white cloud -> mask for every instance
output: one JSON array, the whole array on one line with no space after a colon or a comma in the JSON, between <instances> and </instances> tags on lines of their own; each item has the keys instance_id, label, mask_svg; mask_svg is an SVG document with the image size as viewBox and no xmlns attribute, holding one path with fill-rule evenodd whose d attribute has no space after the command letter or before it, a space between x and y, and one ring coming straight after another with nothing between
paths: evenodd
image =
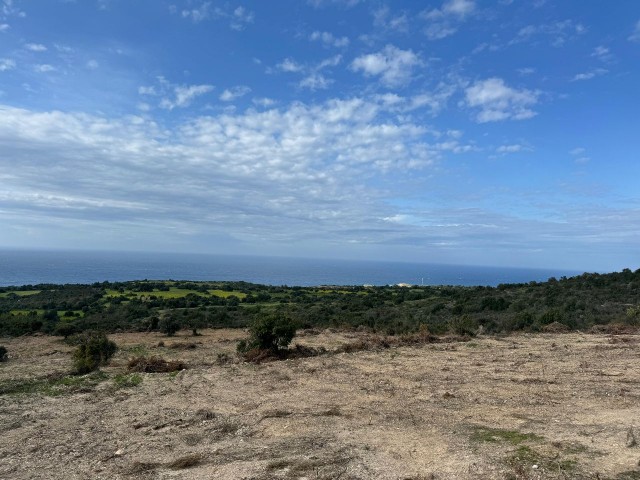
<instances>
[{"instance_id":1,"label":"white cloud","mask_svg":"<svg viewBox=\"0 0 640 480\"><path fill-rule=\"evenodd\" d=\"M432 40L438 40L454 34L458 29L458 25L472 15L476 9L475 1L471 0L449 0L444 2L439 9L424 10L419 16L429 22L424 31L428 38Z\"/></svg>"},{"instance_id":2,"label":"white cloud","mask_svg":"<svg viewBox=\"0 0 640 480\"><path fill-rule=\"evenodd\" d=\"M95 69L99 68L99 62L93 58L86 63L86 67L91 70L95 70Z\"/></svg>"},{"instance_id":3,"label":"white cloud","mask_svg":"<svg viewBox=\"0 0 640 480\"><path fill-rule=\"evenodd\" d=\"M77 113L39 112L0 106L0 169L11 167L12 185L0 182L0 222L8 221L7 211L43 224L56 221L58 225L86 221L96 226L96 238L119 229L130 231L124 223L153 231L190 230L196 236L218 231L236 242L254 241L297 242L319 237L325 242L343 242L346 238L366 241L381 224L377 218L397 213L385 203L383 194L368 186L368 178L392 173L395 179L417 169L427 168L438 158L444 147L428 144L428 129L408 121L388 121L379 103L363 97L309 105L296 102L284 108L200 116L165 128L147 117L131 116L116 119ZM376 242L384 242L388 235L382 229L375 234ZM41 175L44 167L51 174Z\"/></svg>"},{"instance_id":4,"label":"white cloud","mask_svg":"<svg viewBox=\"0 0 640 480\"><path fill-rule=\"evenodd\" d=\"M499 147L496 149L497 153L503 154L516 153L521 151L525 149L526 148L522 145L518 144L513 144L509 145L503 145Z\"/></svg>"},{"instance_id":5,"label":"white cloud","mask_svg":"<svg viewBox=\"0 0 640 480\"><path fill-rule=\"evenodd\" d=\"M47 47L45 45L33 43L29 43L25 45L25 49L35 52L42 52L47 51Z\"/></svg>"},{"instance_id":6,"label":"white cloud","mask_svg":"<svg viewBox=\"0 0 640 480\"><path fill-rule=\"evenodd\" d=\"M241 97L251 92L251 88L247 86L235 86L229 89L225 89L222 93L219 98L222 101L229 102Z\"/></svg>"},{"instance_id":7,"label":"white cloud","mask_svg":"<svg viewBox=\"0 0 640 480\"><path fill-rule=\"evenodd\" d=\"M195 85L187 86L181 85L183 86L176 86L172 89L174 94L173 98L166 97L161 100L160 107L171 110L177 107L186 107L190 105L195 98L210 92L215 88L211 85Z\"/></svg>"},{"instance_id":8,"label":"white cloud","mask_svg":"<svg viewBox=\"0 0 640 480\"><path fill-rule=\"evenodd\" d=\"M384 6L379 8L373 12L374 21L373 22L374 26L382 28L386 30L393 30L401 32L408 32L409 20L406 13L396 15L392 15L388 6Z\"/></svg>"},{"instance_id":9,"label":"white cloud","mask_svg":"<svg viewBox=\"0 0 640 480\"><path fill-rule=\"evenodd\" d=\"M252 99L252 102L256 105L265 108L271 107L277 104L277 101L271 98L265 97L261 97L263 98L256 98Z\"/></svg>"},{"instance_id":10,"label":"white cloud","mask_svg":"<svg viewBox=\"0 0 640 480\"><path fill-rule=\"evenodd\" d=\"M603 61L607 61L611 59L612 57L611 52L610 54L610 49L601 45L595 48L591 55L591 56Z\"/></svg>"},{"instance_id":11,"label":"white cloud","mask_svg":"<svg viewBox=\"0 0 640 480\"><path fill-rule=\"evenodd\" d=\"M245 29L246 25L254 22L255 17L254 13L241 6L237 6L230 15L230 27L235 30L239 31Z\"/></svg>"},{"instance_id":12,"label":"white cloud","mask_svg":"<svg viewBox=\"0 0 640 480\"><path fill-rule=\"evenodd\" d=\"M591 158L586 155L586 149L582 147L576 147L569 152L572 157L574 157L574 162L577 164L584 164L589 162Z\"/></svg>"},{"instance_id":13,"label":"white cloud","mask_svg":"<svg viewBox=\"0 0 640 480\"><path fill-rule=\"evenodd\" d=\"M504 80L495 77L476 82L465 90L466 102L468 106L479 109L475 119L481 123L511 119L518 120L530 118L537 114L530 107L536 104L538 99L538 93L527 89L517 90L506 85Z\"/></svg>"},{"instance_id":14,"label":"white cloud","mask_svg":"<svg viewBox=\"0 0 640 480\"><path fill-rule=\"evenodd\" d=\"M512 44L521 42L530 41L536 37L540 36L549 38L552 46L557 47L561 47L569 40L584 34L588 31L585 26L572 20L565 20L546 24L534 25L529 25L519 30L517 37L510 42Z\"/></svg>"},{"instance_id":15,"label":"white cloud","mask_svg":"<svg viewBox=\"0 0 640 480\"><path fill-rule=\"evenodd\" d=\"M6 31L10 28L9 24L3 23L1 23L0 26L0 32L4 32Z\"/></svg>"},{"instance_id":16,"label":"white cloud","mask_svg":"<svg viewBox=\"0 0 640 480\"><path fill-rule=\"evenodd\" d=\"M13 59L1 58L0 59L0 72L4 72L7 71L12 70L16 67L16 63Z\"/></svg>"},{"instance_id":17,"label":"white cloud","mask_svg":"<svg viewBox=\"0 0 640 480\"><path fill-rule=\"evenodd\" d=\"M640 20L638 20L632 33L628 38L629 41L640 41Z\"/></svg>"},{"instance_id":18,"label":"white cloud","mask_svg":"<svg viewBox=\"0 0 640 480\"><path fill-rule=\"evenodd\" d=\"M369 54L358 57L352 62L351 67L353 71L360 71L366 76L376 76L380 77L382 83L387 86L400 86L410 82L414 68L423 64L419 57L411 50L402 50L392 45L387 45L384 49L377 53Z\"/></svg>"},{"instance_id":19,"label":"white cloud","mask_svg":"<svg viewBox=\"0 0 640 480\"><path fill-rule=\"evenodd\" d=\"M56 69L55 67L49 64L39 64L34 66L34 70L37 72L42 73L46 73L55 71Z\"/></svg>"},{"instance_id":20,"label":"white cloud","mask_svg":"<svg viewBox=\"0 0 640 480\"><path fill-rule=\"evenodd\" d=\"M284 72L300 72L305 68L300 64L299 64L290 58L287 58L276 66L279 69Z\"/></svg>"},{"instance_id":21,"label":"white cloud","mask_svg":"<svg viewBox=\"0 0 640 480\"><path fill-rule=\"evenodd\" d=\"M333 82L332 80L328 79L319 73L315 72L302 79L299 84L300 88L305 88L311 90L318 90L327 89Z\"/></svg>"},{"instance_id":22,"label":"white cloud","mask_svg":"<svg viewBox=\"0 0 640 480\"><path fill-rule=\"evenodd\" d=\"M308 37L312 41L318 41L322 42L325 46L336 47L345 47L349 45L349 38L345 36L341 37L335 37L332 33L328 32L315 31Z\"/></svg>"},{"instance_id":23,"label":"white cloud","mask_svg":"<svg viewBox=\"0 0 640 480\"><path fill-rule=\"evenodd\" d=\"M196 7L181 10L180 14L183 18L188 19L195 23L199 23L206 20L219 19L225 19L229 21L229 27L234 30L243 30L247 24L253 23L255 17L254 13L241 6L233 8L226 4L222 6L213 6L211 1L200 2ZM178 13L177 7L169 10L174 13Z\"/></svg>"},{"instance_id":24,"label":"white cloud","mask_svg":"<svg viewBox=\"0 0 640 480\"><path fill-rule=\"evenodd\" d=\"M576 75L572 78L572 81L577 81L588 80L596 77L599 76L605 75L609 71L601 68L597 68L588 72L581 73Z\"/></svg>"},{"instance_id":25,"label":"white cloud","mask_svg":"<svg viewBox=\"0 0 640 480\"><path fill-rule=\"evenodd\" d=\"M307 0L307 3L315 7L315 8L319 8L334 5L341 6L346 8L350 8L365 0Z\"/></svg>"},{"instance_id":26,"label":"white cloud","mask_svg":"<svg viewBox=\"0 0 640 480\"><path fill-rule=\"evenodd\" d=\"M138 89L138 93L141 95L154 95L152 96L158 95L158 94L154 86L140 86Z\"/></svg>"},{"instance_id":27,"label":"white cloud","mask_svg":"<svg viewBox=\"0 0 640 480\"><path fill-rule=\"evenodd\" d=\"M192 9L186 9L182 10L181 14L183 18L187 18L191 19L194 23L198 23L202 21L210 18L213 12L211 6L211 2L204 2L198 6Z\"/></svg>"},{"instance_id":28,"label":"white cloud","mask_svg":"<svg viewBox=\"0 0 640 480\"><path fill-rule=\"evenodd\" d=\"M531 67L523 67L525 68L521 68L517 69L518 74L522 76L526 76L531 75L536 72L536 69Z\"/></svg>"}]
</instances>

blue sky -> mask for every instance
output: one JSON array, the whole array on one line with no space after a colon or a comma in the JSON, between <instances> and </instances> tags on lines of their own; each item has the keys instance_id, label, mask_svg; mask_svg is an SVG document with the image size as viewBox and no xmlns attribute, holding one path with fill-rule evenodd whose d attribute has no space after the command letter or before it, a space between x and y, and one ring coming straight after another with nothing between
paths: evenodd
<instances>
[{"instance_id":1,"label":"blue sky","mask_svg":"<svg viewBox=\"0 0 640 480\"><path fill-rule=\"evenodd\" d=\"M607 270L640 267L640 2L467 0L423 1L310 0L235 2L191 0L0 0L0 247L173 251L398 260L441 263Z\"/></svg>"}]
</instances>

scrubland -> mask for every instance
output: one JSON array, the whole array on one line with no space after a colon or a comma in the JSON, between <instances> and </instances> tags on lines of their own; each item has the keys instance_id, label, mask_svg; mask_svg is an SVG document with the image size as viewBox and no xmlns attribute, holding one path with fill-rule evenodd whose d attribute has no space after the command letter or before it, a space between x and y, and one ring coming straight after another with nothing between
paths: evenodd
<instances>
[{"instance_id":1,"label":"scrubland","mask_svg":"<svg viewBox=\"0 0 640 480\"><path fill-rule=\"evenodd\" d=\"M578 333L482 335L470 340L385 347L365 333L312 329L300 331L293 343L328 350L323 355L257 364L242 362L235 353L237 341L247 335L240 329L205 329L195 338L187 330L170 339L157 332L109 334L119 348L109 364L86 376L71 375L71 348L58 337L39 335L0 339L10 357L0 364L0 479L166 479L170 478L265 479L634 479L640 476L640 335L626 333L618 335ZM128 369L130 358L155 357L184 364L185 369L159 373L133 372ZM346 344L371 345L371 349L337 353Z\"/></svg>"}]
</instances>

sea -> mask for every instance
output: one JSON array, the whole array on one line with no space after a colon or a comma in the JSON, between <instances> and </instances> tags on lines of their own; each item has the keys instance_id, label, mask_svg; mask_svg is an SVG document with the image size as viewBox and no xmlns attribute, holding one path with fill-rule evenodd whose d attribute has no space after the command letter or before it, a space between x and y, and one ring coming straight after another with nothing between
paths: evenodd
<instances>
[{"instance_id":1,"label":"sea","mask_svg":"<svg viewBox=\"0 0 640 480\"><path fill-rule=\"evenodd\" d=\"M551 277L572 276L582 272L557 269L543 269L448 265L406 262L312 259L277 257L160 253L77 251L54 251L0 250L0 286L12 286L46 284L87 284L106 281L153 280L195 280L240 281L279 286L360 285L386 285L402 283L418 285L432 285L495 286L502 283L523 283L533 281L545 281Z\"/></svg>"}]
</instances>

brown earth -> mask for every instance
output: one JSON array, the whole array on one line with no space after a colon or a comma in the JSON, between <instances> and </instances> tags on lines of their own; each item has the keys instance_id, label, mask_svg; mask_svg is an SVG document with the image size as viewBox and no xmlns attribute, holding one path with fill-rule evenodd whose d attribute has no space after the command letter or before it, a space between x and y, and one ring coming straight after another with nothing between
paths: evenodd
<instances>
[{"instance_id":1,"label":"brown earth","mask_svg":"<svg viewBox=\"0 0 640 480\"><path fill-rule=\"evenodd\" d=\"M200 337L179 336L170 339L154 333L124 333L110 336L121 347L102 376L60 377L71 371L71 349L58 338L42 336L0 340L9 350L9 361L0 364L0 442L0 478L5 479L318 479L533 479L553 478L638 479L640 470L640 336L572 333L483 337L464 342L334 354L254 365L237 361L235 342L246 334L237 330L208 330ZM190 368L179 372L126 374L128 359L141 355L158 355L168 360L185 362ZM307 332L297 338L298 343L332 349L361 338L365 333Z\"/></svg>"}]
</instances>

